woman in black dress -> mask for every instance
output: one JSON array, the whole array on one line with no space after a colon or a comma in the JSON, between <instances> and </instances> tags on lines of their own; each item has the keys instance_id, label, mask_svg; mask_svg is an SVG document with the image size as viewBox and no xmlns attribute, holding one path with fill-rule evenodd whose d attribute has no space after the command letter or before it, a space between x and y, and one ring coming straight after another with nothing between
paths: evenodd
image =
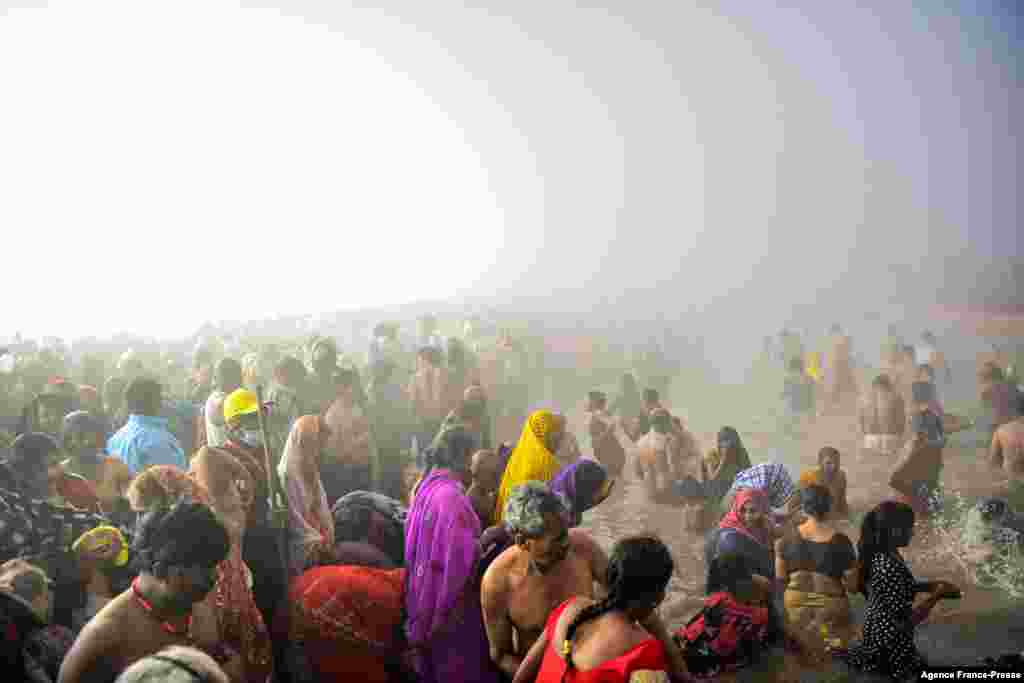
<instances>
[{"instance_id":1,"label":"woman in black dress","mask_svg":"<svg viewBox=\"0 0 1024 683\"><path fill-rule=\"evenodd\" d=\"M908 546L913 534L914 513L911 507L901 502L886 501L873 508L863 519L858 551L862 565L858 588L866 596L868 601L861 642L846 650L835 650L834 654L855 668L888 676L895 680L904 680L920 672L926 664L914 644L914 630L927 616L940 599L960 595L955 586L943 581L928 583L917 582L898 549ZM917 592L929 592L929 597L915 609L913 602Z\"/></svg>"}]
</instances>

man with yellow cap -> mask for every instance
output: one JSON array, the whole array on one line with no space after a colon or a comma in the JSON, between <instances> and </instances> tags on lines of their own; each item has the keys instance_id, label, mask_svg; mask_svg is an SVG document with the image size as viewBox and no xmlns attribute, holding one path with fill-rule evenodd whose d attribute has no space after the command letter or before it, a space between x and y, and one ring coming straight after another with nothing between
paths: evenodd
<instances>
[{"instance_id":1,"label":"man with yellow cap","mask_svg":"<svg viewBox=\"0 0 1024 683\"><path fill-rule=\"evenodd\" d=\"M260 407L256 394L246 388L238 388L224 399L223 407L227 438L222 449L235 458L249 473L255 484L249 518L243 541L243 560L252 571L254 599L266 623L273 623L278 606L285 592L284 573L276 532L271 522L269 504L269 480L266 468L268 445L264 444L260 427Z\"/></svg>"}]
</instances>

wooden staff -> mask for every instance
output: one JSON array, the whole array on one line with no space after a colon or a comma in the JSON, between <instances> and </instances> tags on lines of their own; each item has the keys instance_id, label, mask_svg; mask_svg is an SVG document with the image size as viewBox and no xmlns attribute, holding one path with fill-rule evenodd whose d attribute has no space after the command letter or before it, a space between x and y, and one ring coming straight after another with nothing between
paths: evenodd
<instances>
[{"instance_id":1,"label":"wooden staff","mask_svg":"<svg viewBox=\"0 0 1024 683\"><path fill-rule=\"evenodd\" d=\"M279 613L285 633L290 632L291 611L289 607L290 569L289 516L288 503L271 455L271 444L263 411L263 386L258 384L256 390L259 426L264 446L265 464L267 471L268 500L271 523L278 534L280 560L284 577L283 584L284 595L280 605L284 606ZM293 679L291 672L285 667L279 667L278 657L275 657L274 679L279 683L291 683Z\"/></svg>"}]
</instances>

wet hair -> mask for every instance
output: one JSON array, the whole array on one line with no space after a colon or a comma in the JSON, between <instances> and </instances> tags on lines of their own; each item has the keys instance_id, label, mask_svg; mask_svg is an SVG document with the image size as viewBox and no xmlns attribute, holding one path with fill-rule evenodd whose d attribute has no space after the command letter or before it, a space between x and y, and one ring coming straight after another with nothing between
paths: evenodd
<instances>
[{"instance_id":1,"label":"wet hair","mask_svg":"<svg viewBox=\"0 0 1024 683\"><path fill-rule=\"evenodd\" d=\"M477 449L476 439L460 425L445 430L437 440L427 449L426 460L428 468L441 468L450 469L457 472L464 472L468 470L471 456Z\"/></svg>"},{"instance_id":2,"label":"wet hair","mask_svg":"<svg viewBox=\"0 0 1024 683\"><path fill-rule=\"evenodd\" d=\"M162 389L160 384L154 379L147 377L140 377L132 381L125 390L124 399L127 410L131 414L147 416L157 416L160 412L162 397Z\"/></svg>"},{"instance_id":3,"label":"wet hair","mask_svg":"<svg viewBox=\"0 0 1024 683\"><path fill-rule=\"evenodd\" d=\"M61 443L67 448L70 443L71 438L76 435L93 435L97 437L96 447L100 448L106 432L106 427L100 419L87 411L81 410L66 415L62 423L61 436Z\"/></svg>"},{"instance_id":4,"label":"wet hair","mask_svg":"<svg viewBox=\"0 0 1024 683\"><path fill-rule=\"evenodd\" d=\"M832 502L832 495L828 488L820 485L811 485L800 490L800 506L802 511L808 515L817 519L822 519L826 517L831 510Z\"/></svg>"},{"instance_id":5,"label":"wet hair","mask_svg":"<svg viewBox=\"0 0 1024 683\"><path fill-rule=\"evenodd\" d=\"M836 448L829 446L825 446L819 450L817 457L819 464L823 464L826 459L835 458L837 461L841 459L841 454Z\"/></svg>"},{"instance_id":6,"label":"wet hair","mask_svg":"<svg viewBox=\"0 0 1024 683\"><path fill-rule=\"evenodd\" d=\"M579 514L593 507L595 498L608 479L608 474L604 467L596 462L589 460L581 460L573 473L575 493L575 500L570 501L573 511Z\"/></svg>"},{"instance_id":7,"label":"wet hair","mask_svg":"<svg viewBox=\"0 0 1024 683\"><path fill-rule=\"evenodd\" d=\"M566 669L562 679L574 666L572 655L572 642L580 626L609 612L627 609L630 605L647 601L656 608L655 600L662 596L674 571L674 564L670 551L660 539L652 536L635 536L622 539L616 543L610 554L607 572L608 593L605 598L580 610L567 627L564 646Z\"/></svg>"},{"instance_id":8,"label":"wet hair","mask_svg":"<svg viewBox=\"0 0 1024 683\"><path fill-rule=\"evenodd\" d=\"M107 379L103 386L102 392L105 403L110 399L116 399L118 403L123 403L126 384L122 377L114 376Z\"/></svg>"},{"instance_id":9,"label":"wet hair","mask_svg":"<svg viewBox=\"0 0 1024 683\"><path fill-rule=\"evenodd\" d=\"M875 556L893 551L896 547L896 533L913 527L915 520L914 510L905 503L893 501L884 501L868 512L863 519L857 548L861 567L857 590L867 596L872 564Z\"/></svg>"},{"instance_id":10,"label":"wet hair","mask_svg":"<svg viewBox=\"0 0 1024 683\"><path fill-rule=\"evenodd\" d=\"M477 420L483 418L486 410L486 400L481 397L472 397L468 399L463 398L459 406L458 412L459 416L465 419Z\"/></svg>"},{"instance_id":11,"label":"wet hair","mask_svg":"<svg viewBox=\"0 0 1024 683\"><path fill-rule=\"evenodd\" d=\"M565 516L569 513L566 502L563 498L550 490L544 483L537 481L528 481L512 489L505 506L504 517L504 525L511 535L520 535L526 538L538 538L545 533L545 515L550 514Z\"/></svg>"},{"instance_id":12,"label":"wet hair","mask_svg":"<svg viewBox=\"0 0 1024 683\"><path fill-rule=\"evenodd\" d=\"M280 383L288 385L292 385L302 380L306 375L306 369L302 362L297 358L293 356L286 356L277 363L274 369L274 378Z\"/></svg>"},{"instance_id":13,"label":"wet hair","mask_svg":"<svg viewBox=\"0 0 1024 683\"><path fill-rule=\"evenodd\" d=\"M660 397L659 393L656 389L648 388L642 392L642 401L649 403L654 403L659 401Z\"/></svg>"},{"instance_id":14,"label":"wet hair","mask_svg":"<svg viewBox=\"0 0 1024 683\"><path fill-rule=\"evenodd\" d=\"M987 498L977 503L976 507L979 511L982 520L988 523L1001 519L1009 514L1010 508L1006 500L999 498Z\"/></svg>"},{"instance_id":15,"label":"wet hair","mask_svg":"<svg viewBox=\"0 0 1024 683\"><path fill-rule=\"evenodd\" d=\"M428 347L426 350L426 358L433 366L438 367L442 364L444 360L442 350L435 347Z\"/></svg>"},{"instance_id":16,"label":"wet hair","mask_svg":"<svg viewBox=\"0 0 1024 683\"><path fill-rule=\"evenodd\" d=\"M933 384L929 382L913 382L911 386L912 400L916 403L927 403L935 399L935 388Z\"/></svg>"},{"instance_id":17,"label":"wet hair","mask_svg":"<svg viewBox=\"0 0 1024 683\"><path fill-rule=\"evenodd\" d=\"M447 341L447 354L448 366L453 367L462 368L466 362L466 353L461 341L454 337L450 337Z\"/></svg>"},{"instance_id":18,"label":"wet hair","mask_svg":"<svg viewBox=\"0 0 1024 683\"><path fill-rule=\"evenodd\" d=\"M751 580L754 573L754 567L745 555L737 553L726 553L713 559L709 568L706 590L707 594L726 592L734 595L738 592L741 583Z\"/></svg>"},{"instance_id":19,"label":"wet hair","mask_svg":"<svg viewBox=\"0 0 1024 683\"><path fill-rule=\"evenodd\" d=\"M892 382L889 376L883 373L876 376L872 382L872 386L879 388L892 389Z\"/></svg>"},{"instance_id":20,"label":"wet hair","mask_svg":"<svg viewBox=\"0 0 1024 683\"><path fill-rule=\"evenodd\" d=\"M159 507L143 515L136 530L136 536L132 544L133 566L136 571L149 573L161 579L167 578L169 568L194 566L211 567L223 561L227 556L230 545L228 532L209 507L182 497L169 507Z\"/></svg>"},{"instance_id":21,"label":"wet hair","mask_svg":"<svg viewBox=\"0 0 1024 683\"><path fill-rule=\"evenodd\" d=\"M728 426L723 426L719 431L716 438L716 447L721 445L722 441L727 439L731 441L736 448L740 450L745 450L740 436L738 432L734 427Z\"/></svg>"},{"instance_id":22,"label":"wet hair","mask_svg":"<svg viewBox=\"0 0 1024 683\"><path fill-rule=\"evenodd\" d=\"M223 358L217 364L215 370L215 374L217 382L220 387L230 387L237 388L242 385L243 373L241 364L236 360L232 358Z\"/></svg>"},{"instance_id":23,"label":"wet hair","mask_svg":"<svg viewBox=\"0 0 1024 683\"><path fill-rule=\"evenodd\" d=\"M334 379L337 386L347 388L354 388L360 384L360 378L357 372L348 368L342 368L337 371L334 376Z\"/></svg>"},{"instance_id":24,"label":"wet hair","mask_svg":"<svg viewBox=\"0 0 1024 683\"><path fill-rule=\"evenodd\" d=\"M58 442L48 434L36 432L19 435L11 445L9 463L14 469L22 469L26 466L31 467L46 466L50 454L60 449Z\"/></svg>"},{"instance_id":25,"label":"wet hair","mask_svg":"<svg viewBox=\"0 0 1024 683\"><path fill-rule=\"evenodd\" d=\"M666 410L654 410L650 418L650 424L652 429L659 434L666 434L671 431L672 425L672 417Z\"/></svg>"},{"instance_id":26,"label":"wet hair","mask_svg":"<svg viewBox=\"0 0 1024 683\"><path fill-rule=\"evenodd\" d=\"M376 382L386 382L392 378L395 369L395 365L392 361L385 359L379 359L372 365L372 376Z\"/></svg>"}]
</instances>

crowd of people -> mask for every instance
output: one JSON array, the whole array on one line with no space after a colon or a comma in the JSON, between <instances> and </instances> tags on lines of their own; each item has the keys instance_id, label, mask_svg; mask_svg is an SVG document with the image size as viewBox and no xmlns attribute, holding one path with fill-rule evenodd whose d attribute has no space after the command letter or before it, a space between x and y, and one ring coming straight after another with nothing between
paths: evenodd
<instances>
[{"instance_id":1,"label":"crowd of people","mask_svg":"<svg viewBox=\"0 0 1024 683\"><path fill-rule=\"evenodd\" d=\"M365 372L343 358L332 338L316 337L297 355L267 350L239 358L202 349L180 392L171 390L166 367L152 368L127 352L107 376L86 358L77 369L94 384L73 381L67 362L58 374L4 372L4 403L19 406L0 469L0 615L7 669L35 683L130 681L304 681L585 683L716 680L750 670L778 674L843 666L900 680L925 666L912 635L936 603L961 595L952 582L917 582L901 554L920 522L941 509L940 472L947 435L970 424L943 411L937 386L951 374L931 334L920 348L887 347L881 370L862 394L857 386L849 338L834 326L827 358L805 353L794 333L780 335L786 427L850 405L867 452L891 460L893 497L868 511L854 540L833 523L849 515L848 476L837 448L822 446L816 466L793 477L783 463L753 458L736 428L723 426L709 451L665 401L663 383L645 388L628 372L614 401L597 389L586 394L582 447L566 411L532 408L521 350L507 332L487 351L454 337L443 339L428 318L414 355L399 351L393 324L378 325ZM675 631L659 615L676 563L664 541L647 533L620 538L608 551L580 527L586 512L607 501L622 480L634 481L651 504L676 506L684 530L705 535L704 606ZM1014 509L1024 504L1024 401L996 364L979 374L979 396L992 410L990 465L1005 478L1005 490L980 505L1001 543L1021 543L1024 527ZM849 596L866 595L867 615L855 624Z\"/></svg>"}]
</instances>

